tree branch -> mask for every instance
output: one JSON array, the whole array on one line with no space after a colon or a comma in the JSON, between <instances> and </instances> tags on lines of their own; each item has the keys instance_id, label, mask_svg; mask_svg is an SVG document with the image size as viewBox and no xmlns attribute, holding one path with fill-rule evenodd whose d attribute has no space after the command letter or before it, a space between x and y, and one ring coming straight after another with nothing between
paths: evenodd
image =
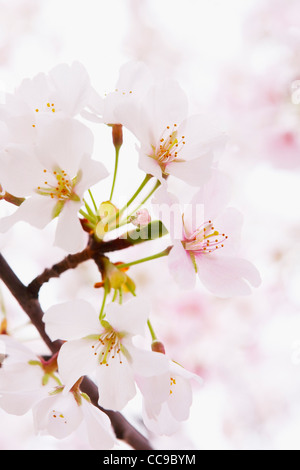
<instances>
[{"instance_id":1,"label":"tree branch","mask_svg":"<svg viewBox=\"0 0 300 470\"><path fill-rule=\"evenodd\" d=\"M29 318L38 331L45 343L53 354L58 352L63 342L57 341L52 342L48 335L46 334L43 320L42 320L44 312L42 310L38 299L30 288L25 286L15 274L2 255L0 253L0 277ZM121 413L110 410L105 410L98 405L98 391L97 387L89 378L85 377L82 382L81 387L82 391L88 394L92 403L108 415L111 421L112 426L118 439L122 440L136 450L153 450L147 439L142 435L123 417ZM64 261L65 266L69 265L68 269L75 267L76 261L76 255L70 255L59 264L57 273L63 266ZM49 277L49 273L44 272L40 277L45 276L41 279L49 279L55 275Z\"/></svg>"}]
</instances>

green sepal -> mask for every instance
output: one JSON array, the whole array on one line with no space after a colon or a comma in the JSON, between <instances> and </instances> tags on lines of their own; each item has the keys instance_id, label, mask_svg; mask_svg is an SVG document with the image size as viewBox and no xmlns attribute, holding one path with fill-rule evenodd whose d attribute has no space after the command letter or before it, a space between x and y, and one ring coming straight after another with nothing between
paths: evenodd
<instances>
[{"instance_id":1,"label":"green sepal","mask_svg":"<svg viewBox=\"0 0 300 470\"><path fill-rule=\"evenodd\" d=\"M148 240L154 240L162 237L168 234L168 231L164 224L159 220L155 220L150 222L147 226L144 226L123 234L120 238L124 238L127 239L135 245L144 242Z\"/></svg>"},{"instance_id":2,"label":"green sepal","mask_svg":"<svg viewBox=\"0 0 300 470\"><path fill-rule=\"evenodd\" d=\"M53 219L59 216L62 210L64 205L64 201L58 201L55 205L52 212L52 219Z\"/></svg>"}]
</instances>

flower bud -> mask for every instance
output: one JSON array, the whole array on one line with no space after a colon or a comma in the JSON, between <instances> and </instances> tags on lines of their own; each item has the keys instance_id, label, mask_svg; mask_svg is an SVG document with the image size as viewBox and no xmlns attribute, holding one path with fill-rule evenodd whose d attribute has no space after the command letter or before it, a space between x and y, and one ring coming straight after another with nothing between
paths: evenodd
<instances>
[{"instance_id":1,"label":"flower bud","mask_svg":"<svg viewBox=\"0 0 300 470\"><path fill-rule=\"evenodd\" d=\"M165 354L165 348L162 342L156 340L152 342L151 347L152 351L160 353Z\"/></svg>"},{"instance_id":2,"label":"flower bud","mask_svg":"<svg viewBox=\"0 0 300 470\"><path fill-rule=\"evenodd\" d=\"M131 218L130 222L136 226L145 226L149 224L151 220L150 214L149 213L147 209L143 209L141 210L136 212L136 214Z\"/></svg>"},{"instance_id":3,"label":"flower bud","mask_svg":"<svg viewBox=\"0 0 300 470\"><path fill-rule=\"evenodd\" d=\"M112 133L113 145L114 145L116 149L120 149L123 143L123 128L121 124L113 124L112 127Z\"/></svg>"}]
</instances>

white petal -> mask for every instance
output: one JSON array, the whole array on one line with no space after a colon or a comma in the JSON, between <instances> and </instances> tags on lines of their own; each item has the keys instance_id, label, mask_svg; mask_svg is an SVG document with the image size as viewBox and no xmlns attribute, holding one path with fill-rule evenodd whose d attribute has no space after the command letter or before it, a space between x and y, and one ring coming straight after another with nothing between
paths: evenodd
<instances>
[{"instance_id":1,"label":"white petal","mask_svg":"<svg viewBox=\"0 0 300 470\"><path fill-rule=\"evenodd\" d=\"M157 352L149 351L136 348L132 347L127 347L130 353L132 358L132 366L135 373L144 377L149 377L164 374L168 369L168 360L165 355Z\"/></svg>"},{"instance_id":2,"label":"white petal","mask_svg":"<svg viewBox=\"0 0 300 470\"><path fill-rule=\"evenodd\" d=\"M151 128L149 128L149 140L154 146L158 143L161 136L168 126L173 127L174 123L178 125L186 118L188 110L188 102L186 94L175 80L165 80L151 87L144 100L143 107L143 111L146 116L148 116L148 122L151 123Z\"/></svg>"},{"instance_id":3,"label":"white petal","mask_svg":"<svg viewBox=\"0 0 300 470\"><path fill-rule=\"evenodd\" d=\"M116 439L112 429L110 420L106 414L96 407L89 403L84 399L82 399L82 408L84 415L84 419L86 426L88 437L90 443L92 448L96 450L104 450L111 449L116 443Z\"/></svg>"},{"instance_id":4,"label":"white petal","mask_svg":"<svg viewBox=\"0 0 300 470\"><path fill-rule=\"evenodd\" d=\"M127 332L133 335L144 334L145 330L146 323L149 315L150 310L150 306L147 300L143 298L139 297L130 300L125 303L121 305L114 303L110 303L106 308L106 319L116 331L121 332Z\"/></svg>"},{"instance_id":5,"label":"white petal","mask_svg":"<svg viewBox=\"0 0 300 470\"><path fill-rule=\"evenodd\" d=\"M36 389L37 390L25 391L21 392L17 391L13 391L5 392L0 391L0 408L1 408L8 413L18 416L22 416L30 410L31 410L34 405L40 401L43 396L40 390Z\"/></svg>"},{"instance_id":6,"label":"white petal","mask_svg":"<svg viewBox=\"0 0 300 470\"><path fill-rule=\"evenodd\" d=\"M68 340L79 339L92 334L96 334L101 332L101 327L98 316L92 306L87 301L79 299L74 300L55 305L49 308L45 313L43 317L45 324L46 331L50 338L54 341L58 339Z\"/></svg>"},{"instance_id":7,"label":"white petal","mask_svg":"<svg viewBox=\"0 0 300 470\"><path fill-rule=\"evenodd\" d=\"M43 432L51 435L58 439L65 438L77 429L83 418L82 411L76 402L72 394L70 392L66 395L61 394L48 397L37 404L33 411L34 421L36 429Z\"/></svg>"},{"instance_id":8,"label":"white petal","mask_svg":"<svg viewBox=\"0 0 300 470\"><path fill-rule=\"evenodd\" d=\"M92 186L108 176L109 174L107 170L102 163L94 160L87 156L84 156L80 163L80 168L82 168L82 176L80 180L76 185L74 190L79 197L83 196L84 192Z\"/></svg>"},{"instance_id":9,"label":"white petal","mask_svg":"<svg viewBox=\"0 0 300 470\"><path fill-rule=\"evenodd\" d=\"M127 360L123 357L121 365L118 358L110 360L108 367L104 364L97 367L97 382L99 393L99 405L107 409L117 410L122 410L127 403L135 396L136 392L135 383L132 370Z\"/></svg>"},{"instance_id":10,"label":"white petal","mask_svg":"<svg viewBox=\"0 0 300 470\"><path fill-rule=\"evenodd\" d=\"M75 253L80 251L86 247L88 239L87 234L83 229L79 220L78 213L80 208L80 204L76 202L71 201L67 201L58 217L57 225L54 244L59 247L63 249L69 253Z\"/></svg>"},{"instance_id":11,"label":"white petal","mask_svg":"<svg viewBox=\"0 0 300 470\"><path fill-rule=\"evenodd\" d=\"M1 176L1 183L5 190L17 197L25 197L34 194L35 190L40 184L43 173L43 169L40 163L35 156L32 149L31 152L27 149L14 145L10 145L0 154Z\"/></svg>"},{"instance_id":12,"label":"white petal","mask_svg":"<svg viewBox=\"0 0 300 470\"><path fill-rule=\"evenodd\" d=\"M54 68L49 73L49 81L52 87L54 88L57 101L58 101L57 105L67 114L74 116L84 108L88 102L90 93L90 80L86 70L83 65L76 61L70 66L66 64L60 64Z\"/></svg>"},{"instance_id":13,"label":"white petal","mask_svg":"<svg viewBox=\"0 0 300 470\"><path fill-rule=\"evenodd\" d=\"M97 358L94 354L92 347L94 345L95 341L87 339L81 339L79 340L74 340L64 343L59 351L58 362L59 374L65 386L66 391L70 390L75 383L79 378L92 372L97 366Z\"/></svg>"},{"instance_id":14,"label":"white petal","mask_svg":"<svg viewBox=\"0 0 300 470\"><path fill-rule=\"evenodd\" d=\"M16 223L20 221L24 221L37 228L42 229L52 220L52 214L54 206L53 199L46 197L37 195L30 197L24 201L21 205L12 215L5 217L0 220L0 232L4 232L8 230Z\"/></svg>"},{"instance_id":15,"label":"white petal","mask_svg":"<svg viewBox=\"0 0 300 470\"><path fill-rule=\"evenodd\" d=\"M54 121L49 122L45 122L39 139L37 143L36 152L37 157L46 169L52 170L59 168L67 173L69 178L75 177L80 169L80 162L84 155L91 155L93 150L93 134L90 129L80 122L69 118L59 118Z\"/></svg>"},{"instance_id":16,"label":"white petal","mask_svg":"<svg viewBox=\"0 0 300 470\"><path fill-rule=\"evenodd\" d=\"M176 420L181 421L188 419L189 415L190 407L192 403L192 389L189 381L178 375L173 377L176 383L171 386L170 389L171 392L169 396L168 403L169 408L172 415Z\"/></svg>"},{"instance_id":17,"label":"white petal","mask_svg":"<svg viewBox=\"0 0 300 470\"><path fill-rule=\"evenodd\" d=\"M151 415L151 410L148 410L146 404L143 408L143 420L146 426L149 430L155 434L162 435L167 435L169 436L175 433L179 428L181 423L173 417L167 404L167 401L161 405L159 414L155 416Z\"/></svg>"}]
</instances>

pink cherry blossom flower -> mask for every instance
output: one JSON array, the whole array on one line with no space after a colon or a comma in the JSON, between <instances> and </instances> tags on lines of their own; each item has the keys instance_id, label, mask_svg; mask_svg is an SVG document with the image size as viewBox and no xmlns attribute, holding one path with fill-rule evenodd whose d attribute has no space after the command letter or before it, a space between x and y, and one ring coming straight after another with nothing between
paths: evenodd
<instances>
[{"instance_id":1,"label":"pink cherry blossom flower","mask_svg":"<svg viewBox=\"0 0 300 470\"><path fill-rule=\"evenodd\" d=\"M162 186L153 201L156 206L156 210L162 214L163 222L169 230L173 246L168 257L168 262L171 273L177 282L184 288L191 289L195 288L196 272L203 285L212 293L221 297L228 297L236 295L246 295L252 292L249 285L258 287L260 283L260 275L252 263L240 256L239 249L240 234L242 223L242 217L239 211L231 207L226 207L229 197L230 182L225 175L215 171L213 177L202 189L196 193L191 202L183 211L176 197L171 195ZM162 211L163 206L172 211Z\"/></svg>"},{"instance_id":2,"label":"pink cherry blossom flower","mask_svg":"<svg viewBox=\"0 0 300 470\"><path fill-rule=\"evenodd\" d=\"M120 104L115 111L119 121L133 133L140 143L139 154L139 166L143 171L156 177L162 182L170 175L178 178L193 186L199 186L208 178L212 164L225 142L225 137L216 126L209 121L208 117L200 114L189 116L187 96L176 81L169 79L152 85L141 101Z\"/></svg>"},{"instance_id":3,"label":"pink cherry blossom flower","mask_svg":"<svg viewBox=\"0 0 300 470\"><path fill-rule=\"evenodd\" d=\"M50 123L45 123L34 150L29 151L22 146L11 145L0 154L1 168L1 182L8 193L27 198L13 214L0 220L0 231L4 232L11 228L15 223L22 220L38 228L43 228L55 218L58 217L55 240L56 245L70 252L74 252L84 248L86 241L86 235L82 229L78 216L84 193L93 185L108 175L102 163L92 160L91 155L93 148L93 136L90 130L78 121L68 118L62 118Z\"/></svg>"},{"instance_id":4,"label":"pink cherry blossom flower","mask_svg":"<svg viewBox=\"0 0 300 470\"><path fill-rule=\"evenodd\" d=\"M148 210L146 209L142 209L138 211L137 211L135 215L131 217L131 223L135 225L136 226L145 226L150 223L151 219L151 217Z\"/></svg>"},{"instance_id":5,"label":"pink cherry blossom flower","mask_svg":"<svg viewBox=\"0 0 300 470\"><path fill-rule=\"evenodd\" d=\"M44 318L47 333L53 340L59 338L67 340L61 347L58 358L59 373L68 391L81 376L93 374L99 390L99 405L108 409L121 410L136 394L135 375L150 376L164 372L167 368L166 358L161 354L136 347L133 342L133 338L138 335L143 335L147 319L149 314L149 310L143 299L134 298L122 305L112 303L107 306L105 320L100 322L98 315L90 304L83 300L76 300L53 306L45 313Z\"/></svg>"}]
</instances>

